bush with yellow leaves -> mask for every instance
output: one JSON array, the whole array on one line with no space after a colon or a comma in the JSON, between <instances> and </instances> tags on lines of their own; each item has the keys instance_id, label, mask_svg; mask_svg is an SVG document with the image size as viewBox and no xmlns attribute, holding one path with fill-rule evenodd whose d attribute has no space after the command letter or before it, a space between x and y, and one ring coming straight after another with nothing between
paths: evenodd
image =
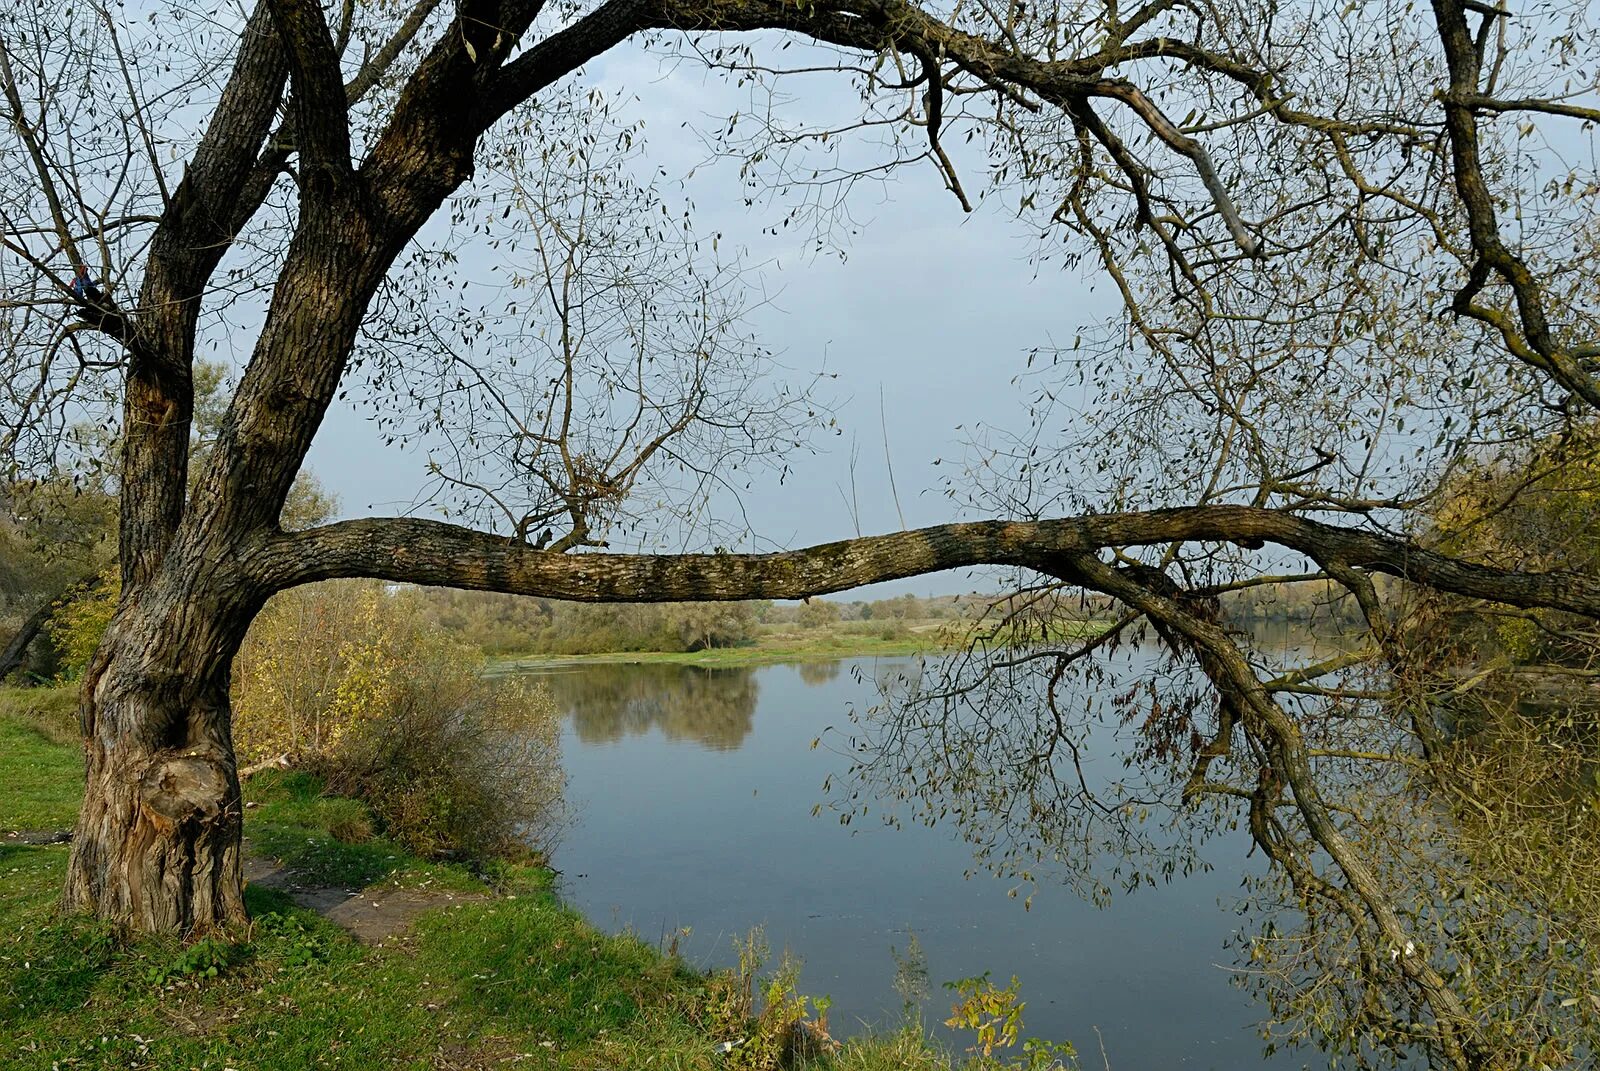
<instances>
[{"instance_id":1,"label":"bush with yellow leaves","mask_svg":"<svg viewBox=\"0 0 1600 1071\"><path fill-rule=\"evenodd\" d=\"M332 582L275 595L258 616L234 665L234 733L242 765L278 758L323 777L329 791L366 800L388 836L418 854L486 857L510 854L545 843L560 822L562 781L558 752L559 713L544 686L517 680L493 682L483 676L483 656L434 625L413 592L362 582Z\"/></svg>"},{"instance_id":2,"label":"bush with yellow leaves","mask_svg":"<svg viewBox=\"0 0 1600 1071\"><path fill-rule=\"evenodd\" d=\"M74 588L54 603L52 613L45 628L60 665L59 680L71 681L80 679L90 659L99 645L115 612L121 588L119 572L114 567L105 571L91 583Z\"/></svg>"}]
</instances>

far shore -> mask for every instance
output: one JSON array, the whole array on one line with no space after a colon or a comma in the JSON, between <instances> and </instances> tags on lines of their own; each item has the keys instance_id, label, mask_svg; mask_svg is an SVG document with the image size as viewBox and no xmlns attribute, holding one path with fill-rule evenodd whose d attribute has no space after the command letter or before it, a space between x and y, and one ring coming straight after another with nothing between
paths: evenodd
<instances>
[{"instance_id":1,"label":"far shore","mask_svg":"<svg viewBox=\"0 0 1600 1071\"><path fill-rule=\"evenodd\" d=\"M839 629L764 629L752 643L691 651L615 651L584 653L529 653L497 655L489 659L488 673L499 674L572 665L661 663L710 667L735 667L867 657L905 657L959 649L969 637L950 621L907 622L904 633L888 638L868 632ZM1104 630L1111 622L1088 620L1071 623L1071 634L1059 638L1088 638Z\"/></svg>"}]
</instances>

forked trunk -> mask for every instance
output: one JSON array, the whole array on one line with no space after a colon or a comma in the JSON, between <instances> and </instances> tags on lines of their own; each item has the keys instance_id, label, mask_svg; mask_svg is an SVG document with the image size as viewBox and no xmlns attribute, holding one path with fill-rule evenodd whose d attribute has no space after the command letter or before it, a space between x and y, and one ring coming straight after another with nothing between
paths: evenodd
<instances>
[{"instance_id":1,"label":"forked trunk","mask_svg":"<svg viewBox=\"0 0 1600 1071\"><path fill-rule=\"evenodd\" d=\"M231 661L251 615L245 608L212 600L178 602L179 593L147 590L139 600L125 600L86 675L79 707L86 752L86 792L73 843L63 906L148 932L186 933L245 922L240 852L241 802L230 726L229 683Z\"/></svg>"}]
</instances>

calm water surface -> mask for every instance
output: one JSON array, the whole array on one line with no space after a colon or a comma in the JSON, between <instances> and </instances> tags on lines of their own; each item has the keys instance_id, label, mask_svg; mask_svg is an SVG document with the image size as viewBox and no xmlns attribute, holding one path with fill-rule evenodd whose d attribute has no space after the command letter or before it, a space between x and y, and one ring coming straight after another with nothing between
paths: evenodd
<instances>
[{"instance_id":1,"label":"calm water surface","mask_svg":"<svg viewBox=\"0 0 1600 1071\"><path fill-rule=\"evenodd\" d=\"M924 949L933 991L924 1011L928 1023L942 1019L950 1002L939 983L991 971L997 980L1021 978L1027 1033L1074 1042L1090 1067L1099 1067L1101 1039L1112 1070L1286 1068L1323 1063L1315 1052L1264 1060L1253 1026L1260 1012L1247 995L1230 984L1228 938L1239 925L1232 906L1247 862L1242 838L1213 842L1205 856L1217 870L1126 896L1099 910L1064 888L1041 883L1027 912L1008 884L984 873L966 880L970 851L950 829L912 826L896 830L858 819L846 828L827 810L813 818L825 777L846 769L843 757L810 744L827 726L847 728L846 708L875 701L874 675L911 668L911 661L883 659L751 669L594 665L544 673L568 713L561 743L575 821L556 851L567 900L599 924L659 943L684 926L692 932L679 948L702 967L730 965L733 939L760 924L774 951L789 947L804 960L800 991L834 998L830 1021L836 1032L901 1021L892 949L904 951L911 931Z\"/></svg>"}]
</instances>

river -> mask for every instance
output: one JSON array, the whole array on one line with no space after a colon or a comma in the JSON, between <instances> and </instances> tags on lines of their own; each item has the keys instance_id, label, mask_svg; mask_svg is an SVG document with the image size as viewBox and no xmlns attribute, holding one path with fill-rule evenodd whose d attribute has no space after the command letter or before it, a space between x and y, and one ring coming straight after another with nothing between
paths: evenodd
<instances>
[{"instance_id":1,"label":"river","mask_svg":"<svg viewBox=\"0 0 1600 1071\"><path fill-rule=\"evenodd\" d=\"M903 955L913 932L925 955L932 992L924 1007L924 1022L936 1025L951 1004L940 983L989 972L1002 984L1015 974L1021 981L1027 1034L1074 1042L1088 1067L1122 1070L1326 1067L1314 1050L1264 1059L1255 1026L1261 1009L1231 982L1229 938L1241 923L1232 910L1248 860L1242 835L1213 842L1205 854L1216 869L1094 906L1061 886L1041 881L1027 910L1008 882L972 869L971 851L950 828L908 824L897 830L860 819L845 827L827 808L813 817L826 776L844 771L846 759L811 742L828 727L847 725L846 708L875 701L875 676L914 669L911 659L880 659L716 670L674 665L584 665L542 671L566 711L561 744L573 820L554 853L566 900L602 926L661 944L686 927L679 951L700 967L734 963L733 939L760 925L773 950L792 949L803 961L800 992L832 997L831 1026L837 1034L902 1022L902 999L895 989L895 951Z\"/></svg>"}]
</instances>

